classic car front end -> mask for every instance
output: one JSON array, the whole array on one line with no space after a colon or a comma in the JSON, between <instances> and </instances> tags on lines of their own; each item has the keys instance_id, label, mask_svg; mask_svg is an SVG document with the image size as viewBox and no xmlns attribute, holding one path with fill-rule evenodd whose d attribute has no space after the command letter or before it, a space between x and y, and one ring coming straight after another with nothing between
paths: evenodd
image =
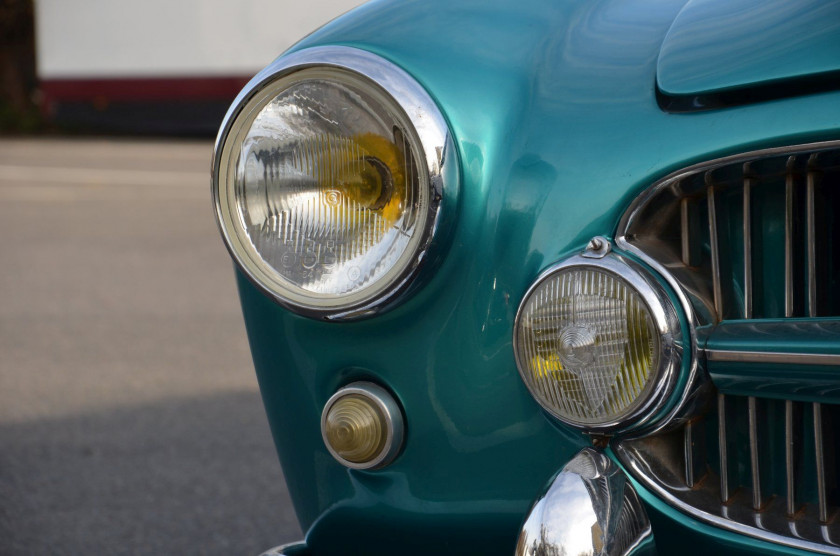
<instances>
[{"instance_id":1,"label":"classic car front end","mask_svg":"<svg viewBox=\"0 0 840 556\"><path fill-rule=\"evenodd\" d=\"M234 259L246 325L266 411L305 541L272 554L706 554L712 551L749 554L840 553L837 441L833 426L840 416L840 256L836 212L840 204L840 9L834 2L733 1L457 2L373 2L345 15L303 40L253 79L234 102L218 135L212 189L220 230Z\"/></svg>"}]
</instances>

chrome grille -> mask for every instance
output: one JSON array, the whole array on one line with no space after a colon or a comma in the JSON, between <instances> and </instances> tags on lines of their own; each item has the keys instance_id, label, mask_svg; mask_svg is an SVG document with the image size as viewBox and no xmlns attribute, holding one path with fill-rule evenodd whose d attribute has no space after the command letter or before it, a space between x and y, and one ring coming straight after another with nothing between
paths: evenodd
<instances>
[{"instance_id":1,"label":"chrome grille","mask_svg":"<svg viewBox=\"0 0 840 556\"><path fill-rule=\"evenodd\" d=\"M830 247L840 244L840 229L833 216L840 206L840 148L832 144L821 144L727 159L685 170L663 181L641 198L628 214L620 227L626 240L676 271L677 278L695 297L701 324L733 319L840 316L840 254Z\"/></svg>"},{"instance_id":2,"label":"chrome grille","mask_svg":"<svg viewBox=\"0 0 840 556\"><path fill-rule=\"evenodd\" d=\"M840 406L718 394L710 411L680 428L661 435L621 443L619 453L632 469L647 478L664 497L682 507L704 515L708 521L742 532L749 532L738 525L761 531L777 542L832 553L840 553L839 495L836 468L838 463L834 427L840 425Z\"/></svg>"},{"instance_id":3,"label":"chrome grille","mask_svg":"<svg viewBox=\"0 0 840 556\"><path fill-rule=\"evenodd\" d=\"M840 356L799 352L794 359L781 347L787 333L804 327L825 332L840 354L840 334L836 334L836 317L840 316L840 201L840 141L749 153L694 166L666 177L639 197L623 219L617 235L619 246L630 249L671 278L689 301L701 371L707 369L716 381L714 364L726 366L730 375L776 364L772 372L756 373L770 381L757 385L753 379L746 392L728 390L732 384L716 384L720 389L706 404L673 424L668 432L620 443L618 453L639 478L672 504L709 523L787 545L840 555L840 471L834 430L840 423L840 396L833 394L840 386ZM766 352L713 350L715 338L734 337L745 330L753 330L752 345L766 346ZM800 388L802 366L820 366L820 388ZM805 346L807 334L799 333L798 340ZM786 390L774 382L790 382Z\"/></svg>"}]
</instances>

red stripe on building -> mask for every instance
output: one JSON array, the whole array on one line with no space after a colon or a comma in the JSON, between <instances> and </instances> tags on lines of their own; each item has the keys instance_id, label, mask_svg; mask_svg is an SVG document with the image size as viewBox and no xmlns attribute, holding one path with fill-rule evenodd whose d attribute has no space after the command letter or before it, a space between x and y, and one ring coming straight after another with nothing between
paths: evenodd
<instances>
[{"instance_id":1,"label":"red stripe on building","mask_svg":"<svg viewBox=\"0 0 840 556\"><path fill-rule=\"evenodd\" d=\"M142 77L134 78L60 79L41 80L40 86L45 104L49 105L54 102L82 102L86 101L107 102L157 101L180 100L232 100L249 80L250 76L230 77L149 78Z\"/></svg>"}]
</instances>

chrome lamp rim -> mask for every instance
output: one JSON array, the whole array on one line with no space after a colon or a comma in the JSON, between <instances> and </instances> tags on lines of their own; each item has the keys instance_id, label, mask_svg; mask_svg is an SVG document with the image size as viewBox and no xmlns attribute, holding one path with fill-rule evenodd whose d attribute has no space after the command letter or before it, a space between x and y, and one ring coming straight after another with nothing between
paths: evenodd
<instances>
[{"instance_id":1,"label":"chrome lamp rim","mask_svg":"<svg viewBox=\"0 0 840 556\"><path fill-rule=\"evenodd\" d=\"M542 271L524 294L517 310L514 323L513 342L514 356L520 377L531 395L543 409L554 418L585 433L595 435L611 435L640 429L658 421L657 416L670 400L679 378L683 355L683 332L678 313L662 284L658 282L648 270L634 260L613 251L599 259L576 255L554 264ZM650 376L651 388L645 395L646 399L641 403L613 419L600 423L585 423L572 420L541 401L540 397L526 378L525 372L520 364L520 325L524 309L532 293L548 279L560 272L572 268L581 269L590 268L611 274L622 280L638 293L649 311L659 338L659 363Z\"/></svg>"},{"instance_id":2,"label":"chrome lamp rim","mask_svg":"<svg viewBox=\"0 0 840 556\"><path fill-rule=\"evenodd\" d=\"M403 298L415 282L421 268L431 257L434 239L441 235L442 212L457 199L459 165L453 138L444 116L428 92L408 73L388 60L365 50L343 46L322 46L297 51L280 57L255 76L238 95L226 114L215 143L211 169L211 186L215 218L225 245L242 274L260 290L283 306L297 313L311 318L336 321L361 319L372 316L390 308ZM228 140L246 109L277 81L289 78L293 73L313 68L350 73L378 89L393 101L394 106L413 128L407 131L415 136L419 167L424 174L421 184L428 198L424 227L418 231L419 239L403 268L392 277L382 277L389 282L380 288L369 287L373 292L366 297L346 303L336 302L328 307L286 298L247 264L242 251L249 250L224 223L232 217L225 215L222 197L222 180L226 180L223 161Z\"/></svg>"}]
</instances>

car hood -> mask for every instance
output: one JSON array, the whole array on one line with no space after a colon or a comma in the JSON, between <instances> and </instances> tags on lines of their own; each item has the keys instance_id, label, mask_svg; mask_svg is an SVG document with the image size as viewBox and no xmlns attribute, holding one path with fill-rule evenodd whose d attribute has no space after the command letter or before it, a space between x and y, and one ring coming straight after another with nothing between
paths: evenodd
<instances>
[{"instance_id":1,"label":"car hood","mask_svg":"<svg viewBox=\"0 0 840 556\"><path fill-rule=\"evenodd\" d=\"M663 42L657 65L657 83L661 93L674 96L696 96L736 90L784 85L833 81L835 86L840 84L840 3L829 0L732 0L725 2L714 0L690 0L676 17Z\"/></svg>"}]
</instances>

